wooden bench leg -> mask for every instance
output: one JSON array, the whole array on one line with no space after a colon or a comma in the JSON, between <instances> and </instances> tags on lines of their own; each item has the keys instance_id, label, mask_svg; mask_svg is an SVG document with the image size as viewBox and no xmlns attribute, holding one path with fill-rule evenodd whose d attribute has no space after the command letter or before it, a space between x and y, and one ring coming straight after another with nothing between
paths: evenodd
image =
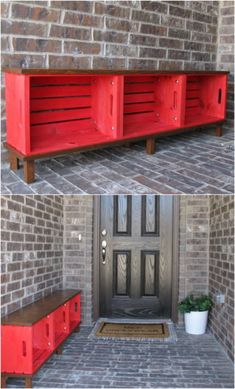
<instances>
[{"instance_id":1,"label":"wooden bench leg","mask_svg":"<svg viewBox=\"0 0 235 389\"><path fill-rule=\"evenodd\" d=\"M26 160L23 162L24 166L24 181L28 184L34 182L35 178L35 165L34 160Z\"/></svg>"},{"instance_id":2,"label":"wooden bench leg","mask_svg":"<svg viewBox=\"0 0 235 389\"><path fill-rule=\"evenodd\" d=\"M147 138L146 143L146 153L150 155L153 154L154 154L155 150L155 140L152 136L152 138Z\"/></svg>"},{"instance_id":3,"label":"wooden bench leg","mask_svg":"<svg viewBox=\"0 0 235 389\"><path fill-rule=\"evenodd\" d=\"M32 388L32 377L31 376L27 376L26 378L25 376L25 388Z\"/></svg>"},{"instance_id":4,"label":"wooden bench leg","mask_svg":"<svg viewBox=\"0 0 235 389\"><path fill-rule=\"evenodd\" d=\"M55 353L59 355L62 354L63 350L62 347L58 347L55 352Z\"/></svg>"},{"instance_id":5,"label":"wooden bench leg","mask_svg":"<svg viewBox=\"0 0 235 389\"><path fill-rule=\"evenodd\" d=\"M78 325L74 330L75 334L76 333L80 332L80 325Z\"/></svg>"},{"instance_id":6,"label":"wooden bench leg","mask_svg":"<svg viewBox=\"0 0 235 389\"><path fill-rule=\"evenodd\" d=\"M20 168L19 164L19 160L16 155L13 151L9 151L9 155L10 169L14 171L18 170Z\"/></svg>"},{"instance_id":7,"label":"wooden bench leg","mask_svg":"<svg viewBox=\"0 0 235 389\"><path fill-rule=\"evenodd\" d=\"M222 126L220 125L221 126L217 126L216 129L216 136L221 137L222 135Z\"/></svg>"},{"instance_id":8,"label":"wooden bench leg","mask_svg":"<svg viewBox=\"0 0 235 389\"><path fill-rule=\"evenodd\" d=\"M3 388L3 389L7 387L7 377L8 379L7 375L2 374L1 377L1 388Z\"/></svg>"}]
</instances>

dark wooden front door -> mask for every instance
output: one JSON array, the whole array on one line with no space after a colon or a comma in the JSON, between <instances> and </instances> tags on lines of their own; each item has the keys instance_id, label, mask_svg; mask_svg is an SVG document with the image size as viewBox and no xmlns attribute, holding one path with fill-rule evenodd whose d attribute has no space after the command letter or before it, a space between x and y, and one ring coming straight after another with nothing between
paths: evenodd
<instances>
[{"instance_id":1,"label":"dark wooden front door","mask_svg":"<svg viewBox=\"0 0 235 389\"><path fill-rule=\"evenodd\" d=\"M122 195L114 196L106 195L101 197L100 256L100 316L118 317L129 316L146 318L161 317L171 317L171 306L172 252L172 219L173 201L171 196L143 195Z\"/></svg>"}]
</instances>

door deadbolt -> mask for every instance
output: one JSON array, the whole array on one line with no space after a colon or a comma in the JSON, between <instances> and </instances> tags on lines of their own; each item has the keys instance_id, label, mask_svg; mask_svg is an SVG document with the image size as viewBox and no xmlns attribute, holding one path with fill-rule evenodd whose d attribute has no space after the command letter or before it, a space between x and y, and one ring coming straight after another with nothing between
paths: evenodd
<instances>
[{"instance_id":1,"label":"door deadbolt","mask_svg":"<svg viewBox=\"0 0 235 389\"><path fill-rule=\"evenodd\" d=\"M101 233L102 236L106 236L107 234L107 233L106 229L103 229Z\"/></svg>"}]
</instances>

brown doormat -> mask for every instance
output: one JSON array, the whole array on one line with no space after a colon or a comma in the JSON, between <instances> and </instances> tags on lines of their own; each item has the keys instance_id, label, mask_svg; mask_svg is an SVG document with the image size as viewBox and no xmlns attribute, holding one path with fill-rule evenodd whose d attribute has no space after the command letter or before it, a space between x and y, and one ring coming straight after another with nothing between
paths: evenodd
<instances>
[{"instance_id":1,"label":"brown doormat","mask_svg":"<svg viewBox=\"0 0 235 389\"><path fill-rule=\"evenodd\" d=\"M99 323L99 326L96 332L96 336L114 338L112 337L119 338L143 338L160 339L169 337L169 331L167 323L126 323L113 323L104 321Z\"/></svg>"}]
</instances>

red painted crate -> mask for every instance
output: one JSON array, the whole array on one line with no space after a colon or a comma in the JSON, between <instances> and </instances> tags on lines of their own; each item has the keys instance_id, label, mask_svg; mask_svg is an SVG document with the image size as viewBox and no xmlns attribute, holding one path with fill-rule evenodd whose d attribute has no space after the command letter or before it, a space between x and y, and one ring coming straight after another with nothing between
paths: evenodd
<instances>
[{"instance_id":1,"label":"red painted crate","mask_svg":"<svg viewBox=\"0 0 235 389\"><path fill-rule=\"evenodd\" d=\"M69 303L65 303L65 304L57 309L52 313L54 324L54 347L56 348L61 343L62 343L69 333L70 328L69 325L70 320L69 317Z\"/></svg>"},{"instance_id":2,"label":"red painted crate","mask_svg":"<svg viewBox=\"0 0 235 389\"><path fill-rule=\"evenodd\" d=\"M25 161L25 180L29 183L34 180L34 169L33 160L47 156L73 151L86 150L120 142L146 138L147 139L202 125L225 121L227 84L227 72L133 72L129 71L116 73L92 71L73 71L65 72L57 70L45 70L22 69L14 71L6 70L6 77L7 146L11 152L11 169L18 169L18 159Z\"/></svg>"}]
</instances>

